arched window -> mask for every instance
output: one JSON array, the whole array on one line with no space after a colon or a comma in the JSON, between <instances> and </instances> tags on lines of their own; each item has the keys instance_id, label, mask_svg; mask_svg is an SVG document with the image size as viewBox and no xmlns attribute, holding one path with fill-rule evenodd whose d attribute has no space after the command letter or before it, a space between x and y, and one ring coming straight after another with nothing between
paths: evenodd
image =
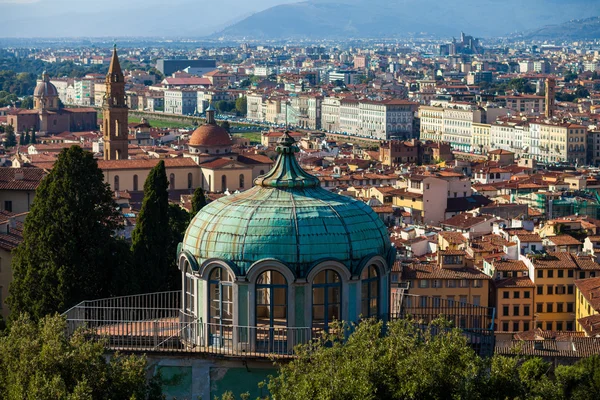
<instances>
[{"instance_id":1,"label":"arched window","mask_svg":"<svg viewBox=\"0 0 600 400\"><path fill-rule=\"evenodd\" d=\"M120 125L118 120L115 120L115 137L118 137L119 135L119 125Z\"/></svg>"},{"instance_id":2,"label":"arched window","mask_svg":"<svg viewBox=\"0 0 600 400\"><path fill-rule=\"evenodd\" d=\"M241 174L239 176L239 188L242 189L244 188L244 176L245 175Z\"/></svg>"},{"instance_id":3,"label":"arched window","mask_svg":"<svg viewBox=\"0 0 600 400\"><path fill-rule=\"evenodd\" d=\"M188 177L187 175L188 181L188 189L191 189L193 185L193 177L192 173L188 173Z\"/></svg>"},{"instance_id":4,"label":"arched window","mask_svg":"<svg viewBox=\"0 0 600 400\"><path fill-rule=\"evenodd\" d=\"M122 159L121 158L121 152L120 150L116 150L115 153L115 158L118 160Z\"/></svg>"},{"instance_id":5,"label":"arched window","mask_svg":"<svg viewBox=\"0 0 600 400\"><path fill-rule=\"evenodd\" d=\"M133 191L138 191L138 175L134 175L133 178Z\"/></svg>"},{"instance_id":6,"label":"arched window","mask_svg":"<svg viewBox=\"0 0 600 400\"><path fill-rule=\"evenodd\" d=\"M113 190L118 191L119 189L119 177L117 174L114 178L114 181Z\"/></svg>"},{"instance_id":7,"label":"arched window","mask_svg":"<svg viewBox=\"0 0 600 400\"><path fill-rule=\"evenodd\" d=\"M312 292L312 329L328 331L330 323L336 320L341 320L341 280L339 275L336 271L328 269L319 272L313 281Z\"/></svg>"},{"instance_id":8,"label":"arched window","mask_svg":"<svg viewBox=\"0 0 600 400\"><path fill-rule=\"evenodd\" d=\"M184 271L185 271L183 287L184 301L184 307L185 313L191 316L196 317L196 300L195 298L196 294L195 281L196 279L190 271L189 262L186 260L184 263Z\"/></svg>"},{"instance_id":9,"label":"arched window","mask_svg":"<svg viewBox=\"0 0 600 400\"><path fill-rule=\"evenodd\" d=\"M256 282L256 327L283 327L287 326L287 282L284 276L279 272L271 270L261 273Z\"/></svg>"},{"instance_id":10,"label":"arched window","mask_svg":"<svg viewBox=\"0 0 600 400\"><path fill-rule=\"evenodd\" d=\"M169 183L170 187L169 188L170 190L174 190L175 188L175 176L172 172L169 177Z\"/></svg>"},{"instance_id":11,"label":"arched window","mask_svg":"<svg viewBox=\"0 0 600 400\"><path fill-rule=\"evenodd\" d=\"M225 191L227 188L227 179L226 175L222 175L221 180L221 191Z\"/></svg>"},{"instance_id":12,"label":"arched window","mask_svg":"<svg viewBox=\"0 0 600 400\"><path fill-rule=\"evenodd\" d=\"M372 265L364 269L361 275L361 313L364 318L377 317L379 314L378 306L379 286L379 282L376 267Z\"/></svg>"},{"instance_id":13,"label":"arched window","mask_svg":"<svg viewBox=\"0 0 600 400\"><path fill-rule=\"evenodd\" d=\"M226 340L231 340L232 334L233 312L233 289L232 285L233 279L233 275L223 267L216 267L211 271L209 279L209 323L210 345L224 346Z\"/></svg>"}]
</instances>

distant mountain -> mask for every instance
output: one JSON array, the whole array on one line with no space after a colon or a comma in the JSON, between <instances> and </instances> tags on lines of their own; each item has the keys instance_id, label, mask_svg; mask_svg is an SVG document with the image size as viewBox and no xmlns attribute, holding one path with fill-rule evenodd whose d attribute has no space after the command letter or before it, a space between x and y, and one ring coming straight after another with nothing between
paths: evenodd
<instances>
[{"instance_id":1,"label":"distant mountain","mask_svg":"<svg viewBox=\"0 0 600 400\"><path fill-rule=\"evenodd\" d=\"M453 1L439 0L309 0L302 2L275 6L259 12L212 35L213 37L266 39L281 38L295 38L406 37L410 35L428 34L438 36L458 35L461 30L478 37L506 36L507 32L525 31L537 26L560 23L567 19L583 18L592 15L600 15L600 0L532 0L524 2L520 0L457 0Z\"/></svg>"},{"instance_id":2,"label":"distant mountain","mask_svg":"<svg viewBox=\"0 0 600 400\"><path fill-rule=\"evenodd\" d=\"M513 37L530 40L555 40L559 39L566 40L600 39L600 17L590 17L592 18L577 19L559 24L549 25L544 26L541 28L531 30L515 35Z\"/></svg>"}]
</instances>

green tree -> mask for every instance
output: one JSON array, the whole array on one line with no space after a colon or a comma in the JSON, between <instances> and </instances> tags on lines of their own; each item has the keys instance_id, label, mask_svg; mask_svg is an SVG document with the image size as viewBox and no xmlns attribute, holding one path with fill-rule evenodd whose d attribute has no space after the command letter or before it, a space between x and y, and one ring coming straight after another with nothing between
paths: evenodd
<instances>
[{"instance_id":1,"label":"green tree","mask_svg":"<svg viewBox=\"0 0 600 400\"><path fill-rule=\"evenodd\" d=\"M244 96L236 99L235 104L235 108L238 113L244 117L247 113L247 98L248 97Z\"/></svg>"},{"instance_id":2,"label":"green tree","mask_svg":"<svg viewBox=\"0 0 600 400\"><path fill-rule=\"evenodd\" d=\"M571 82L577 79L578 77L577 73L574 72L569 70L569 71L564 74L564 81L567 82Z\"/></svg>"},{"instance_id":3,"label":"green tree","mask_svg":"<svg viewBox=\"0 0 600 400\"><path fill-rule=\"evenodd\" d=\"M190 215L192 219L207 203L205 195L203 189L199 186L194 192L191 202L191 211Z\"/></svg>"},{"instance_id":4,"label":"green tree","mask_svg":"<svg viewBox=\"0 0 600 400\"><path fill-rule=\"evenodd\" d=\"M592 75L591 79L594 80L600 79L600 77L598 73L598 71L594 71L592 74Z\"/></svg>"},{"instance_id":5,"label":"green tree","mask_svg":"<svg viewBox=\"0 0 600 400\"><path fill-rule=\"evenodd\" d=\"M230 132L230 125L229 121L225 120L220 122L219 121L219 126L220 126L228 132Z\"/></svg>"},{"instance_id":6,"label":"green tree","mask_svg":"<svg viewBox=\"0 0 600 400\"><path fill-rule=\"evenodd\" d=\"M150 172L144 184L144 196L141 208L136 220L136 225L132 234L132 254L136 275L139 279L139 290L144 293L167 290L172 288L172 283L167 279L174 275L171 270L173 266L172 260L175 254L168 254L168 247L171 242L171 230L165 228L169 226L169 214L168 189L169 183L167 179L164 162L161 160Z\"/></svg>"},{"instance_id":7,"label":"green tree","mask_svg":"<svg viewBox=\"0 0 600 400\"><path fill-rule=\"evenodd\" d=\"M31 144L35 144L37 143L36 134L35 127L32 131L30 141Z\"/></svg>"},{"instance_id":8,"label":"green tree","mask_svg":"<svg viewBox=\"0 0 600 400\"><path fill-rule=\"evenodd\" d=\"M187 228L190 221L190 214L183 208L177 204L171 203L169 205L169 220L170 242L166 251L172 262L173 266L169 269L170 273L168 280L171 289L180 288L180 283L181 275L177 265L177 250L178 244L182 242Z\"/></svg>"},{"instance_id":9,"label":"green tree","mask_svg":"<svg viewBox=\"0 0 600 400\"><path fill-rule=\"evenodd\" d=\"M36 323L24 313L14 321L8 335L0 338L0 398L10 400L64 399L71 400L81 399L92 400L127 399L163 399L158 378L146 380L147 360L144 356L113 354L107 361L104 341L90 340L86 338L86 332L79 331L69 338L66 334L66 321L60 316L46 316Z\"/></svg>"},{"instance_id":10,"label":"green tree","mask_svg":"<svg viewBox=\"0 0 600 400\"><path fill-rule=\"evenodd\" d=\"M410 321L401 320L388 323L386 335L382 335L383 323L369 320L357 325L355 331L344 341L344 328L337 326L335 335L327 335L317 344L301 346L297 349L298 358L287 364L281 366L277 376L270 379L268 387L274 398L297 399L458 399L472 398L483 382L484 363L467 344L464 336L457 330L444 330L434 333L440 326L422 331Z\"/></svg>"},{"instance_id":11,"label":"green tree","mask_svg":"<svg viewBox=\"0 0 600 400\"><path fill-rule=\"evenodd\" d=\"M110 188L104 181L104 176L92 154L75 145L61 151L52 170L40 183L30 212L24 224L23 241L15 250L12 263L13 281L10 286L8 302L11 307L11 315L18 316L20 312L28 312L35 320L48 314L64 310L84 300L108 296L113 283L114 270L123 268L118 257L119 240L113 235L120 225L119 218Z\"/></svg>"},{"instance_id":12,"label":"green tree","mask_svg":"<svg viewBox=\"0 0 600 400\"><path fill-rule=\"evenodd\" d=\"M28 130L25 135L24 140L24 144L26 145L30 144L31 140L31 138L29 130Z\"/></svg>"},{"instance_id":13,"label":"green tree","mask_svg":"<svg viewBox=\"0 0 600 400\"><path fill-rule=\"evenodd\" d=\"M31 96L27 96L21 101L20 108L25 109L32 109L34 104L33 97Z\"/></svg>"},{"instance_id":14,"label":"green tree","mask_svg":"<svg viewBox=\"0 0 600 400\"><path fill-rule=\"evenodd\" d=\"M555 372L556 378L562 390L562 394L566 399L581 400L591 400L600 398L600 356L594 355L595 356L580 360L575 364L571 366L561 366L557 367Z\"/></svg>"},{"instance_id":15,"label":"green tree","mask_svg":"<svg viewBox=\"0 0 600 400\"><path fill-rule=\"evenodd\" d=\"M8 147L12 147L16 146L17 142L16 136L14 132L14 129L12 125L7 125L5 129L5 146Z\"/></svg>"},{"instance_id":16,"label":"green tree","mask_svg":"<svg viewBox=\"0 0 600 400\"><path fill-rule=\"evenodd\" d=\"M25 133L23 132L21 132L19 140L19 145L23 145L24 147L25 143Z\"/></svg>"}]
</instances>

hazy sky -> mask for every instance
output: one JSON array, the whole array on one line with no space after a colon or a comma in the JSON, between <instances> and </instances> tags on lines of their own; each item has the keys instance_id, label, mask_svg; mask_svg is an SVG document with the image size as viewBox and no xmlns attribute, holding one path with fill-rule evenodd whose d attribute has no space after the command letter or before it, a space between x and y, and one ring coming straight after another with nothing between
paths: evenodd
<instances>
[{"instance_id":1,"label":"hazy sky","mask_svg":"<svg viewBox=\"0 0 600 400\"><path fill-rule=\"evenodd\" d=\"M202 36L213 32L254 13L275 5L295 2L299 0L218 0L214 1L200 0L106 0L99 1L88 0L0 0L0 10L5 23L0 32L0 37L42 37L123 36Z\"/></svg>"}]
</instances>

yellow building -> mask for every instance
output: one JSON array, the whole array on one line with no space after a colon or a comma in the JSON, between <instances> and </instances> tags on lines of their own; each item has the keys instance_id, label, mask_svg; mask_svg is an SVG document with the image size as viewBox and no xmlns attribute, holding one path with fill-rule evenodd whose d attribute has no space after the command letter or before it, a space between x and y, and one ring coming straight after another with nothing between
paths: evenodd
<instances>
[{"instance_id":1,"label":"yellow building","mask_svg":"<svg viewBox=\"0 0 600 400\"><path fill-rule=\"evenodd\" d=\"M577 331L583 331L588 336L594 337L600 334L600 277L573 281L576 288L576 325Z\"/></svg>"},{"instance_id":2,"label":"yellow building","mask_svg":"<svg viewBox=\"0 0 600 400\"><path fill-rule=\"evenodd\" d=\"M492 274L495 278L494 283L495 292L496 322L496 330L504 332L514 332L527 331L533 328L534 324L534 297L535 285L528 275L528 269L523 261L515 260L496 260L491 263Z\"/></svg>"},{"instance_id":3,"label":"yellow building","mask_svg":"<svg viewBox=\"0 0 600 400\"><path fill-rule=\"evenodd\" d=\"M0 314L5 320L8 316L10 311L6 302L9 286L13 279L12 266L12 260L13 256L12 252L22 241L23 222L26 215L17 216L12 213L0 211Z\"/></svg>"},{"instance_id":4,"label":"yellow building","mask_svg":"<svg viewBox=\"0 0 600 400\"><path fill-rule=\"evenodd\" d=\"M542 255L528 255L527 261L531 271L530 277L536 286L534 299L535 305L535 326L543 329L560 331L564 330L571 331L575 329L576 316L575 311L576 301L574 279L584 279L591 276L595 276L600 270L600 266L589 257L572 255L565 252L550 252Z\"/></svg>"},{"instance_id":5,"label":"yellow building","mask_svg":"<svg viewBox=\"0 0 600 400\"><path fill-rule=\"evenodd\" d=\"M473 123L472 125L473 131L471 139L471 149L476 152L483 154L487 154L490 148L490 143L491 125L484 123Z\"/></svg>"}]
</instances>

